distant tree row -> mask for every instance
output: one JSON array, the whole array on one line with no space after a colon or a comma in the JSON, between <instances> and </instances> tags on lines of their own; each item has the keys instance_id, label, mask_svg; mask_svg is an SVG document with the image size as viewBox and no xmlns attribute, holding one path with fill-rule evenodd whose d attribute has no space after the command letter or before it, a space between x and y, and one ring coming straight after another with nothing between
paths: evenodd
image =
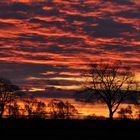
<instances>
[{"instance_id":1,"label":"distant tree row","mask_svg":"<svg viewBox=\"0 0 140 140\"><path fill-rule=\"evenodd\" d=\"M50 118L57 119L70 119L71 117L72 116L78 113L77 109L70 103L67 100L66 102L59 100L54 99L49 102L47 106L44 102L36 100L37 99L20 99L16 94L17 91L20 90L18 86L16 86L10 82L10 81L3 78L0 78L0 117L1 119L4 115L5 112L6 116L13 118L23 117L32 118L46 118L46 114L50 114ZM18 104L18 100L21 100L23 103L23 105ZM48 107L49 110L47 112L46 107Z\"/></svg>"},{"instance_id":2,"label":"distant tree row","mask_svg":"<svg viewBox=\"0 0 140 140\"><path fill-rule=\"evenodd\" d=\"M71 104L67 101L65 102L61 100L52 99L47 105L44 102L36 100L37 99L25 99L21 102L24 103L21 105L17 103L19 102L11 102L11 103L6 105L4 110L7 117L10 118L22 118L35 119L39 118L46 119L44 118L57 119L71 119L73 116L78 114L78 110Z\"/></svg>"}]
</instances>

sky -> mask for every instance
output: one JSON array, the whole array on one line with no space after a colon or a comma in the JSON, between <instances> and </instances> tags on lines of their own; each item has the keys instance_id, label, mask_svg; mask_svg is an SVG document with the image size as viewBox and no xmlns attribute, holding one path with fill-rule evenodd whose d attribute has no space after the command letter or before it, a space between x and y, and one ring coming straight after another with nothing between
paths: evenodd
<instances>
[{"instance_id":1,"label":"sky","mask_svg":"<svg viewBox=\"0 0 140 140\"><path fill-rule=\"evenodd\" d=\"M31 91L41 91L45 89L52 92L56 97L58 92L65 94L65 91L77 90L81 84L81 74L86 71L87 67L86 64L90 61L96 62L101 59L107 60L122 60L123 63L130 66L134 71L138 80L140 80L140 0L0 0L0 76L9 79L24 89Z\"/></svg>"}]
</instances>

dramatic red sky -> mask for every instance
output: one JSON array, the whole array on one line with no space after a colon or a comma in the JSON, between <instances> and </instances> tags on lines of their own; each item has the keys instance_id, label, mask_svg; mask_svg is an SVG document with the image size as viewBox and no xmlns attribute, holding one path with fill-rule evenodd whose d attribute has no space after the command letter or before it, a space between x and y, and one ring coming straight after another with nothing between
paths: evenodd
<instances>
[{"instance_id":1,"label":"dramatic red sky","mask_svg":"<svg viewBox=\"0 0 140 140\"><path fill-rule=\"evenodd\" d=\"M114 60L121 60L126 64L132 67L135 72L138 80L140 77L140 0L0 0L0 76L2 76L12 80L16 84L24 88L27 88L33 91L36 90L51 89L54 94L56 88L67 89L76 89L80 83L80 74L86 70L85 64L90 60L95 61L99 60L100 58Z\"/></svg>"}]
</instances>

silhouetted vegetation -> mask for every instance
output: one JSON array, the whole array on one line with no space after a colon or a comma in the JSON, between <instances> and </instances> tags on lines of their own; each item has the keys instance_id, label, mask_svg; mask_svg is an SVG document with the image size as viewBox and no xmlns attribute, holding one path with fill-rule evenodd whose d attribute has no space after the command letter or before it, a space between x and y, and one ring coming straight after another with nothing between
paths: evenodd
<instances>
[{"instance_id":1,"label":"silhouetted vegetation","mask_svg":"<svg viewBox=\"0 0 140 140\"><path fill-rule=\"evenodd\" d=\"M140 121L140 103L139 102L135 104L136 112L135 117L136 115L136 119L137 117Z\"/></svg>"},{"instance_id":2,"label":"silhouetted vegetation","mask_svg":"<svg viewBox=\"0 0 140 140\"><path fill-rule=\"evenodd\" d=\"M5 110L6 105L11 103L16 100L16 97L15 93L18 89L19 91L19 87L11 83L11 81L3 78L0 78L0 117L1 119Z\"/></svg>"},{"instance_id":3,"label":"silhouetted vegetation","mask_svg":"<svg viewBox=\"0 0 140 140\"><path fill-rule=\"evenodd\" d=\"M26 99L25 102L25 110L27 114L27 117L31 119L32 118L45 118L46 109L45 111L46 104L44 102L38 101L34 99Z\"/></svg>"},{"instance_id":4,"label":"silhouetted vegetation","mask_svg":"<svg viewBox=\"0 0 140 140\"><path fill-rule=\"evenodd\" d=\"M129 119L133 118L132 111L132 107L130 106L125 107L127 108L121 108L119 112L118 110L119 118L124 119Z\"/></svg>"},{"instance_id":5,"label":"silhouetted vegetation","mask_svg":"<svg viewBox=\"0 0 140 140\"><path fill-rule=\"evenodd\" d=\"M56 99L51 100L46 104L36 98L17 98L16 92L19 90L19 87L14 85L8 80L1 78L0 81L0 124L1 139L4 135L4 139L10 136L10 139L19 139L19 134L23 138L31 136L31 139L35 138L39 135L39 139L45 136L52 139L56 137L57 138L64 139L69 138L73 139L90 138L100 138L105 136L109 137L120 136L132 136L133 138L139 136L140 122L139 120L133 120L132 110L131 105L125 108L121 108L118 112L119 116L121 120L116 120L112 121L108 120L103 116L96 116L96 114L89 115L80 120L73 117L79 114L77 109L70 102ZM110 113L110 119L112 119L114 114L118 108L120 104L124 101L126 97L131 95L132 85L134 89L135 82L134 82L132 77L133 77L132 73L127 71L123 71L123 74L117 71L121 68L113 64L114 67L108 65L103 65L102 69L97 65L94 70L92 65L90 65L94 71L91 72L90 75L93 81L91 81L90 85L93 84L89 91L92 91L92 93L99 94L101 99L107 104ZM139 101L135 105L136 110L135 116L140 119L140 110ZM125 82L125 87L122 87ZM100 78L96 76L99 74ZM98 90L101 88L102 86L102 90ZM116 76L119 75L119 78ZM94 74L96 75L94 78ZM4 113L6 114L4 117Z\"/></svg>"},{"instance_id":6,"label":"silhouetted vegetation","mask_svg":"<svg viewBox=\"0 0 140 140\"><path fill-rule=\"evenodd\" d=\"M53 99L55 100L52 100L48 103L49 111L50 109L49 113L51 114L51 118L56 119L70 119L70 117L78 113L77 109L71 104L67 101L66 102L62 102L64 101Z\"/></svg>"},{"instance_id":7,"label":"silhouetted vegetation","mask_svg":"<svg viewBox=\"0 0 140 140\"><path fill-rule=\"evenodd\" d=\"M79 113L75 106L70 103L71 102L55 99L50 100L47 105L42 101L38 100L35 98L17 98L16 92L19 90L19 87L11 83L12 82L1 77L0 82L0 118L2 118L4 113L5 113L4 117L19 119L17 118L39 119L39 118L46 119L71 119L78 118ZM90 76L94 76L96 70L96 76L91 78L93 79L91 80L96 79L95 81L91 81L93 87L88 88L92 93L100 95L102 100L107 104L110 113L110 109L111 110L113 114L112 113L110 117L112 120L113 115L116 111L121 103L124 101L125 97L132 95L130 91L135 84L132 77L133 77L132 73L127 71L123 71L123 74L118 71L120 67L114 63L111 67L107 64L103 65L100 69L100 66L95 66L94 73L89 73L94 75L90 75ZM126 107L128 108L121 108L118 112L120 119L132 119L133 115L131 106ZM103 120L107 119L103 116L96 116L94 113L93 115L89 115L85 117L82 118L84 119L97 120ZM140 110L139 103L138 101L135 105L136 110L135 114L135 118L140 118ZM125 87L127 84L127 90L121 89L121 88L124 83L125 83ZM103 89L107 89L105 90L99 90L100 86ZM101 77L96 77L99 73ZM119 80L117 77L118 73L119 75ZM124 81L121 81L122 77ZM113 110L114 106L116 108ZM112 70L111 68L113 68L113 72ZM22 104L19 103L22 102Z\"/></svg>"},{"instance_id":8,"label":"silhouetted vegetation","mask_svg":"<svg viewBox=\"0 0 140 140\"><path fill-rule=\"evenodd\" d=\"M20 106L15 102L12 104L7 105L8 115L10 118L18 118L20 115L20 108L19 110Z\"/></svg>"},{"instance_id":9,"label":"silhouetted vegetation","mask_svg":"<svg viewBox=\"0 0 140 140\"><path fill-rule=\"evenodd\" d=\"M122 103L130 96L132 97L129 99L134 99L135 96L134 91L138 90L137 89L137 84L134 78L134 74L128 66L123 66L121 61L117 61L113 62L103 63L103 61L98 62L100 63L90 63L89 66L89 72L84 75L84 76L86 79L85 88L84 86L85 95L87 91L99 98L97 99L99 100L106 104L109 112L109 117L112 121L114 113L117 111L121 103Z\"/></svg>"}]
</instances>

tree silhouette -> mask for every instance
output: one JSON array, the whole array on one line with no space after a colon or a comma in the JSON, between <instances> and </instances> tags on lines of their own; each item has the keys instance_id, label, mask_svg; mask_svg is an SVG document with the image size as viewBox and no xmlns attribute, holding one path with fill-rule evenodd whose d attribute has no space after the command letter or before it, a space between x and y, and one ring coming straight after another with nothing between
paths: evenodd
<instances>
[{"instance_id":1,"label":"tree silhouette","mask_svg":"<svg viewBox=\"0 0 140 140\"><path fill-rule=\"evenodd\" d=\"M139 102L135 104L136 111L135 114L136 118L140 120L140 102Z\"/></svg>"},{"instance_id":2,"label":"tree silhouette","mask_svg":"<svg viewBox=\"0 0 140 140\"><path fill-rule=\"evenodd\" d=\"M30 99L26 99L24 100L25 104L24 107L25 105L25 110L27 113L28 118L32 118L33 111L34 105L34 101L33 101Z\"/></svg>"},{"instance_id":3,"label":"tree silhouette","mask_svg":"<svg viewBox=\"0 0 140 140\"><path fill-rule=\"evenodd\" d=\"M34 119L35 117L38 118L45 118L46 112L46 104L45 103L41 101L37 101L35 107L36 105L36 107L33 113Z\"/></svg>"},{"instance_id":4,"label":"tree silhouette","mask_svg":"<svg viewBox=\"0 0 140 140\"><path fill-rule=\"evenodd\" d=\"M70 119L70 117L76 114L78 114L78 110L76 109L74 105L73 105L67 101L65 103L65 115L66 119Z\"/></svg>"},{"instance_id":5,"label":"tree silhouette","mask_svg":"<svg viewBox=\"0 0 140 140\"><path fill-rule=\"evenodd\" d=\"M45 111L46 107L46 106L44 102L38 101L34 99L26 99L25 102L25 109L27 113L28 118L44 118L46 113L46 109Z\"/></svg>"},{"instance_id":6,"label":"tree silhouette","mask_svg":"<svg viewBox=\"0 0 140 140\"><path fill-rule=\"evenodd\" d=\"M49 114L50 113L51 114L51 118L56 119L60 118L64 118L65 116L64 111L65 105L63 101L54 99L52 100L48 103L48 106L50 110Z\"/></svg>"},{"instance_id":7,"label":"tree silhouette","mask_svg":"<svg viewBox=\"0 0 140 140\"><path fill-rule=\"evenodd\" d=\"M6 105L14 101L16 98L15 92L20 89L19 88L19 87L11 83L11 81L3 78L0 78L0 118L2 118L5 108Z\"/></svg>"},{"instance_id":8,"label":"tree silhouette","mask_svg":"<svg viewBox=\"0 0 140 140\"><path fill-rule=\"evenodd\" d=\"M10 118L18 118L20 115L20 107L15 101L13 104L9 104L7 107L8 111L8 114Z\"/></svg>"},{"instance_id":9,"label":"tree silhouette","mask_svg":"<svg viewBox=\"0 0 140 140\"><path fill-rule=\"evenodd\" d=\"M132 112L133 114L132 109L132 107L130 106L125 107L127 108L121 108L119 112L118 110L119 118L124 119L129 119L133 117Z\"/></svg>"},{"instance_id":10,"label":"tree silhouette","mask_svg":"<svg viewBox=\"0 0 140 140\"><path fill-rule=\"evenodd\" d=\"M49 113L51 114L51 118L56 119L68 119L73 115L78 113L77 109L71 104L67 101L65 102L64 102L60 100L52 99L54 100L51 100L48 104L48 108L49 106L50 111Z\"/></svg>"},{"instance_id":11,"label":"tree silhouette","mask_svg":"<svg viewBox=\"0 0 140 140\"><path fill-rule=\"evenodd\" d=\"M112 121L114 113L116 112L122 102L124 102L128 97L129 96L133 96L134 98L134 93L133 95L134 90L137 90L137 85L134 79L134 75L128 66L123 66L121 61L117 61L105 63L103 63L103 61L98 62L100 63L90 63L89 65L89 69L88 73L84 74L84 75L86 78L85 90L88 90L88 93L90 90L90 94L94 95L97 97L99 97L99 101L100 100L106 104L109 111L109 119L111 119Z\"/></svg>"}]
</instances>

